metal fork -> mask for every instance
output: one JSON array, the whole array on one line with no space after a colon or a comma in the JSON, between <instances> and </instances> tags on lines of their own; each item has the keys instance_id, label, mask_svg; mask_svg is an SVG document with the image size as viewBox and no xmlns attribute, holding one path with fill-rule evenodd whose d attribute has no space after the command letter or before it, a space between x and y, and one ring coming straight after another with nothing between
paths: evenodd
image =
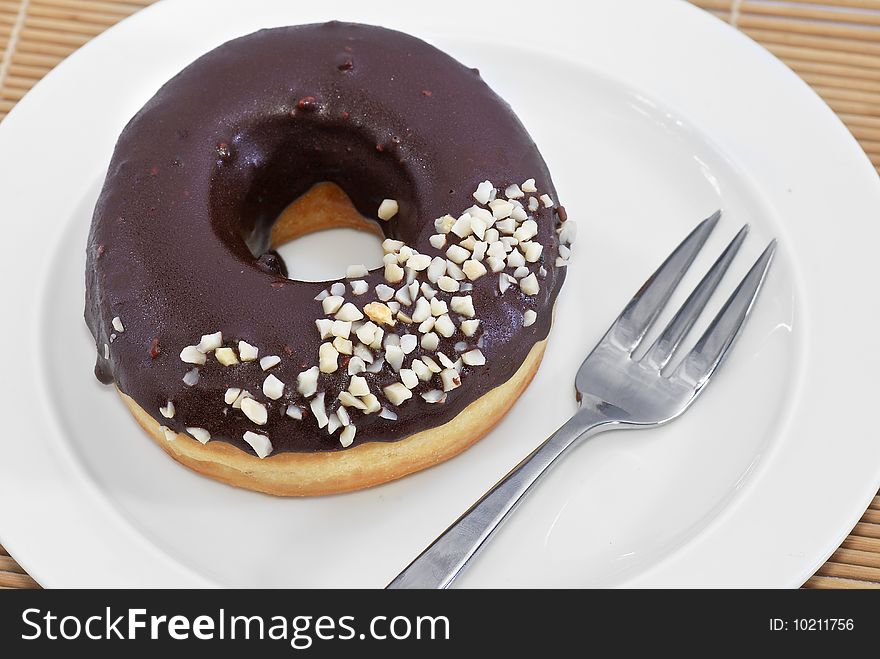
<instances>
[{"instance_id":1,"label":"metal fork","mask_svg":"<svg viewBox=\"0 0 880 659\"><path fill-rule=\"evenodd\" d=\"M609 429L654 427L675 419L688 409L729 354L748 317L767 274L775 252L776 240L771 241L693 348L674 369L667 368L676 350L703 310L746 237L749 225L742 227L654 343L639 360L633 356L720 219L719 210L697 226L638 291L580 367L574 380L579 409L571 418L478 501L387 586L391 588L448 588L542 475L576 442Z\"/></svg>"}]
</instances>

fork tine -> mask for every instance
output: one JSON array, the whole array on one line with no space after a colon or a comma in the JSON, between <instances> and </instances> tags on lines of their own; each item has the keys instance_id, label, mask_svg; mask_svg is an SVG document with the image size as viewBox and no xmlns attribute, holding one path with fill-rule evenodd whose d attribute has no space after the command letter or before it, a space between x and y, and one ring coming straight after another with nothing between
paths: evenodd
<instances>
[{"instance_id":1,"label":"fork tine","mask_svg":"<svg viewBox=\"0 0 880 659\"><path fill-rule=\"evenodd\" d=\"M702 312L730 265L742 244L749 230L749 225L745 224L740 230L688 298L642 359L643 364L660 371L668 362L681 341L691 328Z\"/></svg>"},{"instance_id":2,"label":"fork tine","mask_svg":"<svg viewBox=\"0 0 880 659\"><path fill-rule=\"evenodd\" d=\"M675 372L675 376L700 389L727 356L733 343L743 328L772 263L776 248L776 240L773 239L730 297L695 346L678 367Z\"/></svg>"},{"instance_id":3,"label":"fork tine","mask_svg":"<svg viewBox=\"0 0 880 659\"><path fill-rule=\"evenodd\" d=\"M672 253L638 291L609 329L606 338L610 338L619 346L631 352L635 349L667 303L670 297L717 224L722 212L718 210L698 225Z\"/></svg>"}]
</instances>

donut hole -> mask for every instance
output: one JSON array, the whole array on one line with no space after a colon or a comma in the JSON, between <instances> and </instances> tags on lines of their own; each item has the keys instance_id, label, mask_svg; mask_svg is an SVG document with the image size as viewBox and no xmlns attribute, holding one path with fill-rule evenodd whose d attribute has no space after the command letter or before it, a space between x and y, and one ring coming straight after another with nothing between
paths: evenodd
<instances>
[{"instance_id":1,"label":"donut hole","mask_svg":"<svg viewBox=\"0 0 880 659\"><path fill-rule=\"evenodd\" d=\"M344 277L347 267L353 264L363 264L369 269L381 267L383 254L382 245L383 235L378 225L360 215L343 190L333 183L324 182L316 185L286 208L272 226L269 242L272 252L278 254L286 266L285 276L290 279L305 281L322 281Z\"/></svg>"},{"instance_id":2,"label":"donut hole","mask_svg":"<svg viewBox=\"0 0 880 659\"><path fill-rule=\"evenodd\" d=\"M385 236L413 243L421 229L412 216L415 192L405 157L395 149L385 148L359 128L316 112L277 115L257 121L223 142L211 181L210 198L213 230L240 259L253 260L258 268L275 275L314 281L319 274L292 262L299 252L293 245L278 252L278 248L313 233L339 229L356 230L376 237L376 248L356 249L363 236L347 231L332 237L316 237L308 243L322 246L324 263L318 271L327 273L326 265L338 258L346 262L338 268L332 267L335 279L343 275L348 265L363 264L369 268L381 266L381 241ZM377 219L378 208L386 197L397 200L400 211L391 221L381 222Z\"/></svg>"}]
</instances>

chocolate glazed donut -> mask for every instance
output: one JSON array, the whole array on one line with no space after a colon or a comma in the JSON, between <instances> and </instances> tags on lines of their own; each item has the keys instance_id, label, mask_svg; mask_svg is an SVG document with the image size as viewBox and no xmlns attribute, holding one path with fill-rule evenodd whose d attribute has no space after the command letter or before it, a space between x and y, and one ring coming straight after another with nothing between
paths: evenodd
<instances>
[{"instance_id":1,"label":"chocolate glazed donut","mask_svg":"<svg viewBox=\"0 0 880 659\"><path fill-rule=\"evenodd\" d=\"M94 215L88 242L85 318L98 348L96 377L114 383L139 421L174 458L217 479L274 494L313 494L349 490L389 480L450 457L480 437L503 415L536 371L551 324L553 304L561 286L574 225L566 220L542 156L509 106L472 70L419 39L383 28L336 22L265 30L226 43L197 60L164 85L127 125L118 141ZM370 271L356 267L336 283L287 280L284 262L273 250L280 238L355 222L324 182L332 182L346 192L357 212L385 234L385 267ZM301 213L284 231L277 220L291 203L307 194L323 199L325 212Z\"/></svg>"}]
</instances>

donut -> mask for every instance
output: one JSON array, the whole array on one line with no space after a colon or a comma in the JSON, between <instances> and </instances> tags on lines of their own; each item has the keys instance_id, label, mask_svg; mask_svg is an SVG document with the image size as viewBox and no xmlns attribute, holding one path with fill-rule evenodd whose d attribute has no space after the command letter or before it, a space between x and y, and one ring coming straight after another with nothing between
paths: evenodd
<instances>
[{"instance_id":1,"label":"donut","mask_svg":"<svg viewBox=\"0 0 880 659\"><path fill-rule=\"evenodd\" d=\"M577 226L565 216L543 157L512 109L471 69L416 37L380 27L333 22L262 30L223 44L201 57L165 84L128 123L119 137L93 217L87 245L85 320L96 342L96 378L115 387L138 423L173 458L201 474L239 487L284 496L338 493L380 484L446 460L473 444L496 424L526 388L541 360ZM383 237L383 264L376 269L353 263L339 280L314 282L291 280L277 246L310 232L341 226L373 231Z\"/></svg>"}]
</instances>

